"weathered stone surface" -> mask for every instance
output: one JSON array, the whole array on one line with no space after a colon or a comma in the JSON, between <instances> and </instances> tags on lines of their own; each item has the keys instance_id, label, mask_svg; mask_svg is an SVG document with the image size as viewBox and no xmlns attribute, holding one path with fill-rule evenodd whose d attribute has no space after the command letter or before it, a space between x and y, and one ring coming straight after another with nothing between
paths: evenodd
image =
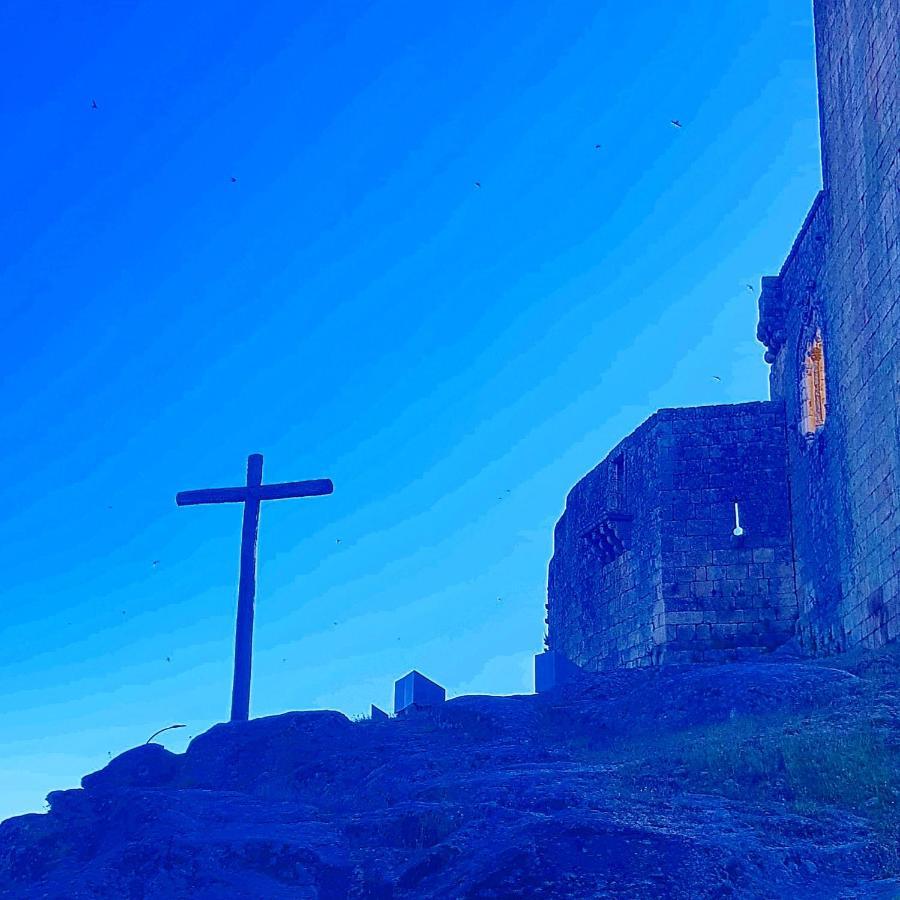
<instances>
[{"instance_id":1,"label":"weathered stone surface","mask_svg":"<svg viewBox=\"0 0 900 900\"><path fill-rule=\"evenodd\" d=\"M103 770L84 776L81 783L82 787L96 792L124 787L160 787L170 784L177 772L177 758L160 744L152 743L136 747L120 755L110 762Z\"/></svg>"},{"instance_id":2,"label":"weathered stone surface","mask_svg":"<svg viewBox=\"0 0 900 900\"><path fill-rule=\"evenodd\" d=\"M178 756L136 747L84 781L85 789L52 793L50 813L20 817L0 824L0 898L85 898L304 898L595 897L659 898L890 896L897 888L895 801L887 784L873 807L866 792L850 806L797 797L791 775L753 768L754 755L800 737L824 748L862 729L881 728L886 767L898 789L900 659L884 656L843 661L641 668L587 676L546 696L464 697L382 723L351 722L337 713L296 713L214 727ZM712 766L725 741L736 746L726 782ZM149 754L175 768L160 774ZM803 754L790 764L807 765Z\"/></svg>"},{"instance_id":3,"label":"weathered stone surface","mask_svg":"<svg viewBox=\"0 0 900 900\"><path fill-rule=\"evenodd\" d=\"M786 408L801 641L807 652L830 652L852 645L878 646L900 635L900 331L900 86L900 9L895 0L846 2L816 0L815 10L824 185L777 279L766 279L760 303L760 337L768 344L772 396L783 400ZM802 368L805 345L816 328L823 337L828 410L824 426L810 436L802 429Z\"/></svg>"},{"instance_id":4,"label":"weathered stone surface","mask_svg":"<svg viewBox=\"0 0 900 900\"><path fill-rule=\"evenodd\" d=\"M271 772L282 772L287 781L282 787L283 792L293 796L302 796L310 782L333 782L341 777L341 773L322 766L320 750L343 745L350 753L358 733L344 714L332 711L308 711L266 717L247 722L232 722L219 724L193 740L184 756L179 775L179 784L195 788L240 789L253 792L258 784L272 789Z\"/></svg>"}]
</instances>

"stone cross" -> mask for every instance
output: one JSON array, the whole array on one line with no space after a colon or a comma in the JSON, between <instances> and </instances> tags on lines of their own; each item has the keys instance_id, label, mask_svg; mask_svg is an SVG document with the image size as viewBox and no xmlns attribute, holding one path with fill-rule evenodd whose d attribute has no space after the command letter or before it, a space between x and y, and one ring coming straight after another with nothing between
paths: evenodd
<instances>
[{"instance_id":1,"label":"stone cross","mask_svg":"<svg viewBox=\"0 0 900 900\"><path fill-rule=\"evenodd\" d=\"M180 492L176 496L176 503L180 506L217 503L240 502L244 503L240 562L231 717L231 721L246 721L249 717L253 625L256 582L257 541L261 501L324 495L333 493L332 481L325 479L262 485L263 458L261 454L253 454L248 457L246 486Z\"/></svg>"}]
</instances>

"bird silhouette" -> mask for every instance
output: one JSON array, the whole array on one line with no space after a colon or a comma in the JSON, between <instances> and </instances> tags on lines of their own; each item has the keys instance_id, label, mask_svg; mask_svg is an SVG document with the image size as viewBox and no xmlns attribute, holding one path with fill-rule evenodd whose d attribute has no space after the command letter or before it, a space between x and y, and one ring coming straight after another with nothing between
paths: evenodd
<instances>
[{"instance_id":1,"label":"bird silhouette","mask_svg":"<svg viewBox=\"0 0 900 900\"><path fill-rule=\"evenodd\" d=\"M481 185L480 181L475 181L474 183L474 187L476 188L480 188L481 186Z\"/></svg>"},{"instance_id":2,"label":"bird silhouette","mask_svg":"<svg viewBox=\"0 0 900 900\"><path fill-rule=\"evenodd\" d=\"M748 283L749 284L746 284L747 289L751 292L755 292L755 289L753 285Z\"/></svg>"},{"instance_id":3,"label":"bird silhouette","mask_svg":"<svg viewBox=\"0 0 900 900\"><path fill-rule=\"evenodd\" d=\"M91 99L91 108L94 110L98 110L99 108L97 103L95 99Z\"/></svg>"},{"instance_id":4,"label":"bird silhouette","mask_svg":"<svg viewBox=\"0 0 900 900\"><path fill-rule=\"evenodd\" d=\"M340 544L342 542L340 538L336 539L336 544Z\"/></svg>"},{"instance_id":5,"label":"bird silhouette","mask_svg":"<svg viewBox=\"0 0 900 900\"><path fill-rule=\"evenodd\" d=\"M674 119L670 121L672 125L677 128L682 128L682 125L680 121L676 119Z\"/></svg>"},{"instance_id":6,"label":"bird silhouette","mask_svg":"<svg viewBox=\"0 0 900 900\"><path fill-rule=\"evenodd\" d=\"M156 567L157 566L158 566L160 562L161 561L157 559L152 561L152 566Z\"/></svg>"},{"instance_id":7,"label":"bird silhouette","mask_svg":"<svg viewBox=\"0 0 900 900\"><path fill-rule=\"evenodd\" d=\"M718 381L716 382L721 382L721 377L716 375L712 376L713 380Z\"/></svg>"},{"instance_id":8,"label":"bird silhouette","mask_svg":"<svg viewBox=\"0 0 900 900\"><path fill-rule=\"evenodd\" d=\"M232 184L233 183L236 183L237 179L235 176L231 176L230 180Z\"/></svg>"},{"instance_id":9,"label":"bird silhouette","mask_svg":"<svg viewBox=\"0 0 900 900\"><path fill-rule=\"evenodd\" d=\"M594 147L595 150L600 150L602 145L600 144L595 144Z\"/></svg>"}]
</instances>

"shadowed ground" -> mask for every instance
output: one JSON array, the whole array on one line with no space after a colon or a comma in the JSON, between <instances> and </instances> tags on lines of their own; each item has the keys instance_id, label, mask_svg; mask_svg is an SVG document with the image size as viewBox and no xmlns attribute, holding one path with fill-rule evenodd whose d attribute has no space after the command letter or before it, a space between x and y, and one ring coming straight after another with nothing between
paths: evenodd
<instances>
[{"instance_id":1,"label":"shadowed ground","mask_svg":"<svg viewBox=\"0 0 900 900\"><path fill-rule=\"evenodd\" d=\"M301 712L213 727L177 756L155 744L134 748L83 780L83 789L52 793L49 813L15 818L0 825L0 897L221 898L587 897L900 897L900 654L896 648L874 655L857 654L829 660L624 671L586 679L552 696L460 697L439 708L383 723L353 722L337 712Z\"/></svg>"}]
</instances>

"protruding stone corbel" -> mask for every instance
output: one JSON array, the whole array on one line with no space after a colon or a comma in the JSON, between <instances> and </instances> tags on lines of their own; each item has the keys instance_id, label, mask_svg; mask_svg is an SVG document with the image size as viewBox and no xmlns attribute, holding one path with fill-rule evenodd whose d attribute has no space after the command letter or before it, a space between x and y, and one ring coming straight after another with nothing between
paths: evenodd
<instances>
[{"instance_id":1,"label":"protruding stone corbel","mask_svg":"<svg viewBox=\"0 0 900 900\"><path fill-rule=\"evenodd\" d=\"M606 565L630 548L633 517L629 514L614 510L609 510L604 512L596 522L584 530L581 535L581 542L588 553L598 559L602 565Z\"/></svg>"},{"instance_id":2,"label":"protruding stone corbel","mask_svg":"<svg viewBox=\"0 0 900 900\"><path fill-rule=\"evenodd\" d=\"M777 276L762 277L759 304L759 317L757 329L757 339L766 346L765 361L770 364L774 363L785 340L785 323L786 309L782 289L781 278Z\"/></svg>"}]
</instances>

